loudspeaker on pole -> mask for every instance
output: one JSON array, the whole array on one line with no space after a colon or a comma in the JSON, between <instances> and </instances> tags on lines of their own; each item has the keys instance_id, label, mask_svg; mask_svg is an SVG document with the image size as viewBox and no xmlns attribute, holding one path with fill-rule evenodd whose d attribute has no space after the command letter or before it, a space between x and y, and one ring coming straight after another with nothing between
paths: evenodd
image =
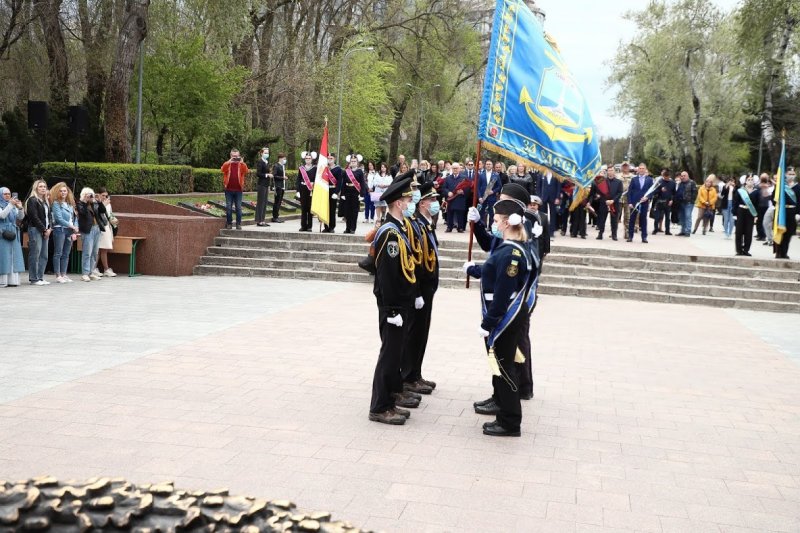
<instances>
[{"instance_id":1,"label":"loudspeaker on pole","mask_svg":"<svg viewBox=\"0 0 800 533\"><path fill-rule=\"evenodd\" d=\"M87 107L82 106L70 106L68 109L67 122L70 130L73 134L82 135L88 133L88 122L89 120Z\"/></svg>"},{"instance_id":2,"label":"loudspeaker on pole","mask_svg":"<svg viewBox=\"0 0 800 533\"><path fill-rule=\"evenodd\" d=\"M48 124L49 112L48 102L43 101L28 101L28 129L41 130L47 129Z\"/></svg>"}]
</instances>

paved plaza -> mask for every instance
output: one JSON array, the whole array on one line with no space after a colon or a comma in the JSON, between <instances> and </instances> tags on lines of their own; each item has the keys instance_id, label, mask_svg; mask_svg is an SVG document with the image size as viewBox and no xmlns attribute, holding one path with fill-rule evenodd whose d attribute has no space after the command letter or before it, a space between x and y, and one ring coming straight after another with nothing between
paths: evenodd
<instances>
[{"instance_id":1,"label":"paved plaza","mask_svg":"<svg viewBox=\"0 0 800 533\"><path fill-rule=\"evenodd\" d=\"M424 376L440 384L403 427L384 426L367 421L372 375L379 342L371 285L271 279L146 277L2 290L0 297L4 337L0 351L0 479L22 479L45 473L60 477L124 476L136 483L171 480L184 489L229 488L232 493L292 500L305 510L327 510L359 527L391 531L543 531L566 532L625 531L800 532L800 318L794 315L622 301L543 296L533 318L535 398L525 404L521 439L494 439L481 435L480 425L488 419L472 412L472 403L490 393L487 363L476 330L480 319L477 292L446 288L437 293Z\"/></svg>"}]
</instances>

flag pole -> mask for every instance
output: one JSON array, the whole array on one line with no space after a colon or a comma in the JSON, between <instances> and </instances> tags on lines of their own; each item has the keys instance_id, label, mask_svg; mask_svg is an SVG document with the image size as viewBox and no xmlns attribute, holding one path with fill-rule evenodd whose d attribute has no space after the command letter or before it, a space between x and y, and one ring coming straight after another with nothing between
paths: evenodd
<instances>
[{"instance_id":1,"label":"flag pole","mask_svg":"<svg viewBox=\"0 0 800 533\"><path fill-rule=\"evenodd\" d=\"M477 207L478 193L477 187L478 181L478 165L481 159L482 140L478 140L477 145L475 163L474 165L475 169L473 176L473 184L472 191L473 189L472 207ZM475 222L470 222L469 240L468 249L468 257L467 261L471 261L472 257L473 239ZM466 280L466 288L469 289L470 285L470 279L468 274Z\"/></svg>"}]
</instances>

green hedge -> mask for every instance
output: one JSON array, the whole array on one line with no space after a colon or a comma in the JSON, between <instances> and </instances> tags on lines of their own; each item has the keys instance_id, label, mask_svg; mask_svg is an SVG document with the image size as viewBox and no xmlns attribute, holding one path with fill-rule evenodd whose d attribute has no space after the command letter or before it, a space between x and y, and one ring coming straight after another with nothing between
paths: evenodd
<instances>
[{"instance_id":1,"label":"green hedge","mask_svg":"<svg viewBox=\"0 0 800 533\"><path fill-rule=\"evenodd\" d=\"M193 168L189 166L167 165L148 165L97 163L81 163L78 168L79 181L78 188L89 187L96 189L104 185L112 194L170 194L194 192L222 192L222 174L220 169L200 168ZM74 163L48 162L42 164L42 175L49 183L57 178L62 178L70 183L74 174ZM248 174L245 185L246 191L255 191L257 182L255 171L251 169ZM287 171L287 189L295 189L298 171Z\"/></svg>"},{"instance_id":2,"label":"green hedge","mask_svg":"<svg viewBox=\"0 0 800 533\"><path fill-rule=\"evenodd\" d=\"M105 187L114 194L147 194L164 193L171 194L193 192L193 175L191 166L167 165L148 165L97 163L81 163L78 167L78 188L89 187L96 189L101 186ZM56 178L63 178L68 181L74 176L74 163L48 162L42 164L42 175L49 182Z\"/></svg>"}]
</instances>

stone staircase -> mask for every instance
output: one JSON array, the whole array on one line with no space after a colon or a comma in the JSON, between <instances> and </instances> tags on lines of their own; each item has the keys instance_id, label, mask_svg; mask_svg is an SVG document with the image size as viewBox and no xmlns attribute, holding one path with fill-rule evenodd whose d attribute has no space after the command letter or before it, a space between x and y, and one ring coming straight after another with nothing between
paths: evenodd
<instances>
[{"instance_id":1,"label":"stone staircase","mask_svg":"<svg viewBox=\"0 0 800 533\"><path fill-rule=\"evenodd\" d=\"M700 256L590 248L579 248L554 244L545 264L540 281L540 294L564 295L703 305L707 306L800 313L800 274L797 263L747 258ZM367 253L368 247L362 236L334 234L222 230L194 270L194 275L227 276L258 276L282 278L315 279L371 283L373 278L355 264ZM440 245L440 286L464 288L464 276L460 268L466 259L465 243L445 240ZM485 260L486 255L476 247L473 257L477 261Z\"/></svg>"}]
</instances>

